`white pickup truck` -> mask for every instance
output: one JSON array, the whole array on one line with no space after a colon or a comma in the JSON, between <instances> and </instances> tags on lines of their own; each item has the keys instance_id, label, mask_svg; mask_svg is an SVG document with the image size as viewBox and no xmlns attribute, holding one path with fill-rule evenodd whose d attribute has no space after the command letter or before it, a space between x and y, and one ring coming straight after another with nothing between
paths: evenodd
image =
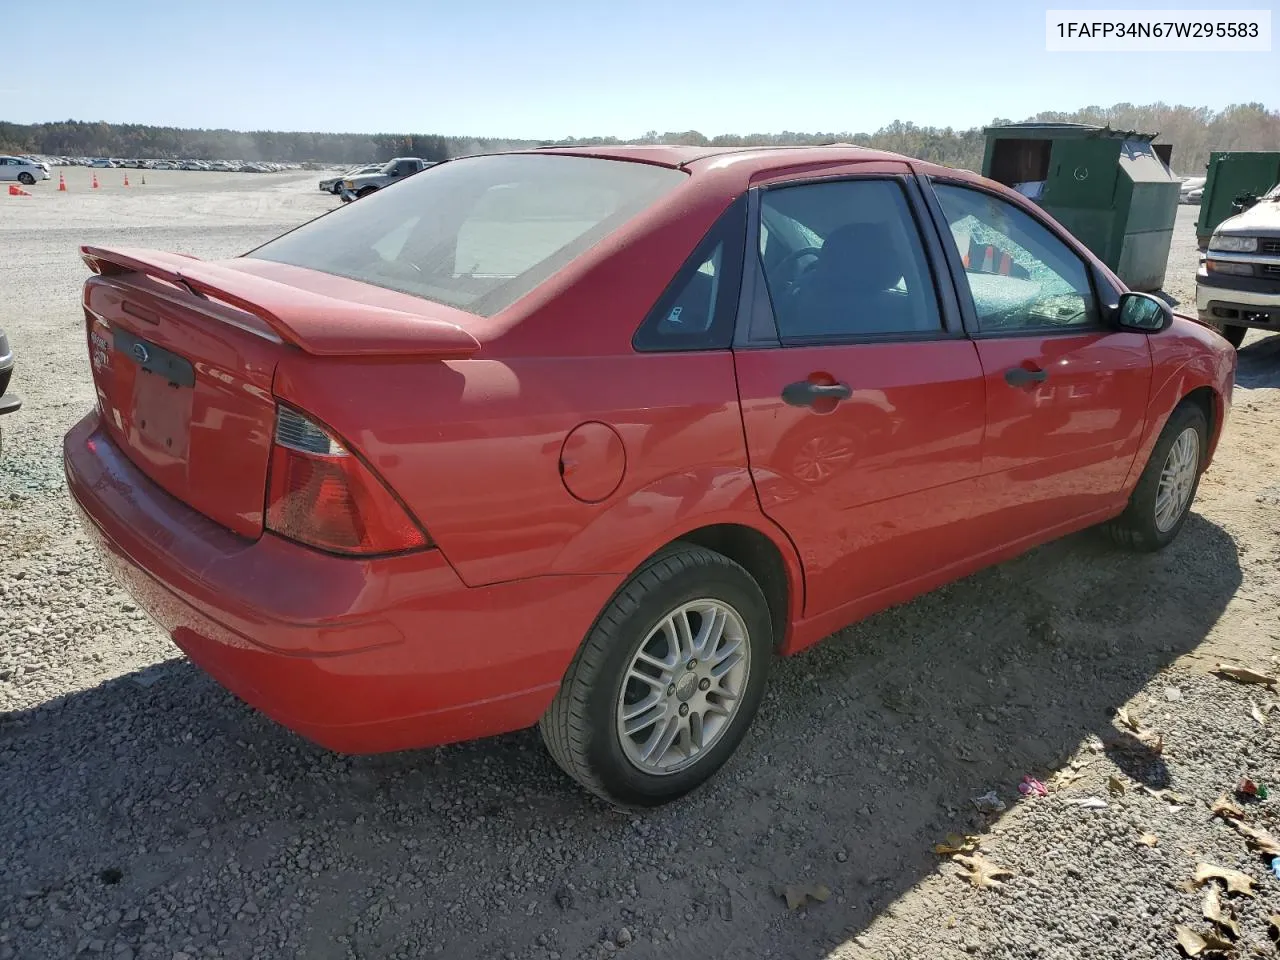
<instances>
[{"instance_id":1,"label":"white pickup truck","mask_svg":"<svg viewBox=\"0 0 1280 960\"><path fill-rule=\"evenodd\" d=\"M1221 222L1213 233L1197 273L1197 309L1200 321L1219 331L1234 346L1239 347L1250 328L1280 332L1280 186L1279 182L1245 210Z\"/></svg>"},{"instance_id":2,"label":"white pickup truck","mask_svg":"<svg viewBox=\"0 0 1280 960\"><path fill-rule=\"evenodd\" d=\"M346 202L363 197L375 191L419 172L434 165L434 161L430 161L414 157L401 157L392 159L375 172L346 178L342 182L340 196Z\"/></svg>"}]
</instances>

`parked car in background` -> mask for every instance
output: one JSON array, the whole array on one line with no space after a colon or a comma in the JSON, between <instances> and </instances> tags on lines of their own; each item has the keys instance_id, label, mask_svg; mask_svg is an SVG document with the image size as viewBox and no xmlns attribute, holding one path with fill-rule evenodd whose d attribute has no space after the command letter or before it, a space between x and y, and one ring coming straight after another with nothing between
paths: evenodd
<instances>
[{"instance_id":1,"label":"parked car in background","mask_svg":"<svg viewBox=\"0 0 1280 960\"><path fill-rule=\"evenodd\" d=\"M344 179L377 173L385 164L370 164L351 168L339 176L319 181L319 190L339 196Z\"/></svg>"},{"instance_id":2,"label":"parked car in background","mask_svg":"<svg viewBox=\"0 0 1280 960\"><path fill-rule=\"evenodd\" d=\"M96 158L90 161L89 166L96 168L114 168L115 164L110 158Z\"/></svg>"},{"instance_id":3,"label":"parked car in background","mask_svg":"<svg viewBox=\"0 0 1280 960\"><path fill-rule=\"evenodd\" d=\"M14 355L11 347L3 330L0 330L0 417L18 410L21 406L21 401L19 397L8 390L15 364ZM0 423L0 450L2 450L2 423Z\"/></svg>"},{"instance_id":4,"label":"parked car in background","mask_svg":"<svg viewBox=\"0 0 1280 960\"><path fill-rule=\"evenodd\" d=\"M1198 203L1203 193L1207 178L1202 176L1184 178L1181 184L1179 198L1180 203Z\"/></svg>"},{"instance_id":5,"label":"parked car in background","mask_svg":"<svg viewBox=\"0 0 1280 960\"><path fill-rule=\"evenodd\" d=\"M339 195L346 202L368 195L393 183L400 181L434 165L434 162L414 157L402 157L390 160L373 172L343 178Z\"/></svg>"},{"instance_id":6,"label":"parked car in background","mask_svg":"<svg viewBox=\"0 0 1280 960\"><path fill-rule=\"evenodd\" d=\"M1102 524L1123 547L1154 552L1177 538L1229 412L1237 355L1221 337L1148 294L1130 292L1100 260L1029 199L972 173L857 147L760 148L640 146L564 148L460 158L310 222L238 258L208 262L166 252L86 246L84 303L97 406L64 439L67 487L106 563L189 657L247 702L319 744L351 754L430 746L539 725L552 757L585 788L627 807L662 804L705 782L737 748L757 711L773 657L799 652L854 621L1067 533Z\"/></svg>"},{"instance_id":7,"label":"parked car in background","mask_svg":"<svg viewBox=\"0 0 1280 960\"><path fill-rule=\"evenodd\" d=\"M1237 349L1251 328L1280 332L1280 186L1279 182L1243 211L1222 221L1212 234L1206 254L1202 256L1197 275L1197 308L1201 322L1218 330Z\"/></svg>"},{"instance_id":8,"label":"parked car in background","mask_svg":"<svg viewBox=\"0 0 1280 960\"><path fill-rule=\"evenodd\" d=\"M48 168L27 158L11 156L0 156L0 181L16 181L29 186L34 184L38 180L47 180L51 177Z\"/></svg>"}]
</instances>

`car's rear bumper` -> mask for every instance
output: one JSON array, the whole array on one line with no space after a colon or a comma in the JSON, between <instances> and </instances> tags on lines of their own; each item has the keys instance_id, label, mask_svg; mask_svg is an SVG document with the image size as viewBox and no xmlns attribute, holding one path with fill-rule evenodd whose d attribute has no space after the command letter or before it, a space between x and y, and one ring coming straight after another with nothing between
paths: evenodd
<instances>
[{"instance_id":1,"label":"car's rear bumper","mask_svg":"<svg viewBox=\"0 0 1280 960\"><path fill-rule=\"evenodd\" d=\"M332 750L361 753L420 747L477 738L530 726L544 713L575 650L616 585L616 577L546 577L468 589L437 550L366 560L330 556L265 533L257 542L242 539L168 496L137 470L101 428L97 414L91 412L63 440L68 489L86 527L119 580L187 655L233 693L289 728Z\"/></svg>"}]
</instances>

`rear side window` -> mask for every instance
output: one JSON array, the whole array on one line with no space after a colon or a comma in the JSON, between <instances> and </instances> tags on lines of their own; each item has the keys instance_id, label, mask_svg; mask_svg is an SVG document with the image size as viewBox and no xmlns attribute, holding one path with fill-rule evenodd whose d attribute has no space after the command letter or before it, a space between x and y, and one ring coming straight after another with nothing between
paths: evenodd
<instances>
[{"instance_id":1,"label":"rear side window","mask_svg":"<svg viewBox=\"0 0 1280 960\"><path fill-rule=\"evenodd\" d=\"M321 271L406 293L489 317L515 302L637 214L686 181L688 174L668 168L634 162L542 154L483 156L442 163L308 223L252 251L248 256Z\"/></svg>"},{"instance_id":2,"label":"rear side window","mask_svg":"<svg viewBox=\"0 0 1280 960\"><path fill-rule=\"evenodd\" d=\"M746 199L743 195L723 213L674 278L633 338L633 346L640 351L680 351L728 348L731 342L739 292L746 226Z\"/></svg>"}]
</instances>

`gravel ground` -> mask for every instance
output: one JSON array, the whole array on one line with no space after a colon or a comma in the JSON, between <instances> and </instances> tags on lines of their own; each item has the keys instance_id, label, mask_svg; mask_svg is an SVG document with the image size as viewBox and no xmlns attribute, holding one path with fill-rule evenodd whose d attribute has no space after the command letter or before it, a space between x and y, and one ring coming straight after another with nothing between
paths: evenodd
<instances>
[{"instance_id":1,"label":"gravel ground","mask_svg":"<svg viewBox=\"0 0 1280 960\"><path fill-rule=\"evenodd\" d=\"M1239 916L1241 956L1270 948L1265 918L1280 911L1280 881L1206 805L1244 776L1280 783L1279 713L1255 720L1249 709L1278 702L1274 691L1212 676L1219 659L1274 671L1280 625L1280 454L1280 339L1253 338L1243 351L1234 417L1182 538L1158 557L1119 554L1090 534L1071 537L872 619L777 667L761 717L737 756L709 789L639 820L602 808L557 773L532 732L448 749L346 759L314 748L246 708L189 664L104 574L68 510L59 461L60 436L92 403L77 294L86 271L74 252L79 242L149 245L209 256L237 253L335 204L306 177L172 173L126 189L117 185L0 199L0 319L20 357L14 385L27 404L6 422L0 479L0 853L0 960L101 955L113 958L487 958L672 957L877 958L1133 958L1178 956L1174 924L1201 929L1202 892L1183 889L1201 860L1248 873L1257 895L1222 897ZM1014 872L1001 888L975 889L932 846L950 832L982 834L984 856ZM1194 298L1192 208L1182 208L1167 293L1182 302ZM776 890L786 884L826 886L829 897L790 910ZM1280 802L1249 804L1248 822L1280 831ZM1028 774L1062 787L1044 798L1020 799L1016 785ZM1159 754L1114 712L1124 706L1163 739ZM971 800L995 789L1008 811L981 815ZM1108 803L1096 811L1067 802L1092 796Z\"/></svg>"}]
</instances>

